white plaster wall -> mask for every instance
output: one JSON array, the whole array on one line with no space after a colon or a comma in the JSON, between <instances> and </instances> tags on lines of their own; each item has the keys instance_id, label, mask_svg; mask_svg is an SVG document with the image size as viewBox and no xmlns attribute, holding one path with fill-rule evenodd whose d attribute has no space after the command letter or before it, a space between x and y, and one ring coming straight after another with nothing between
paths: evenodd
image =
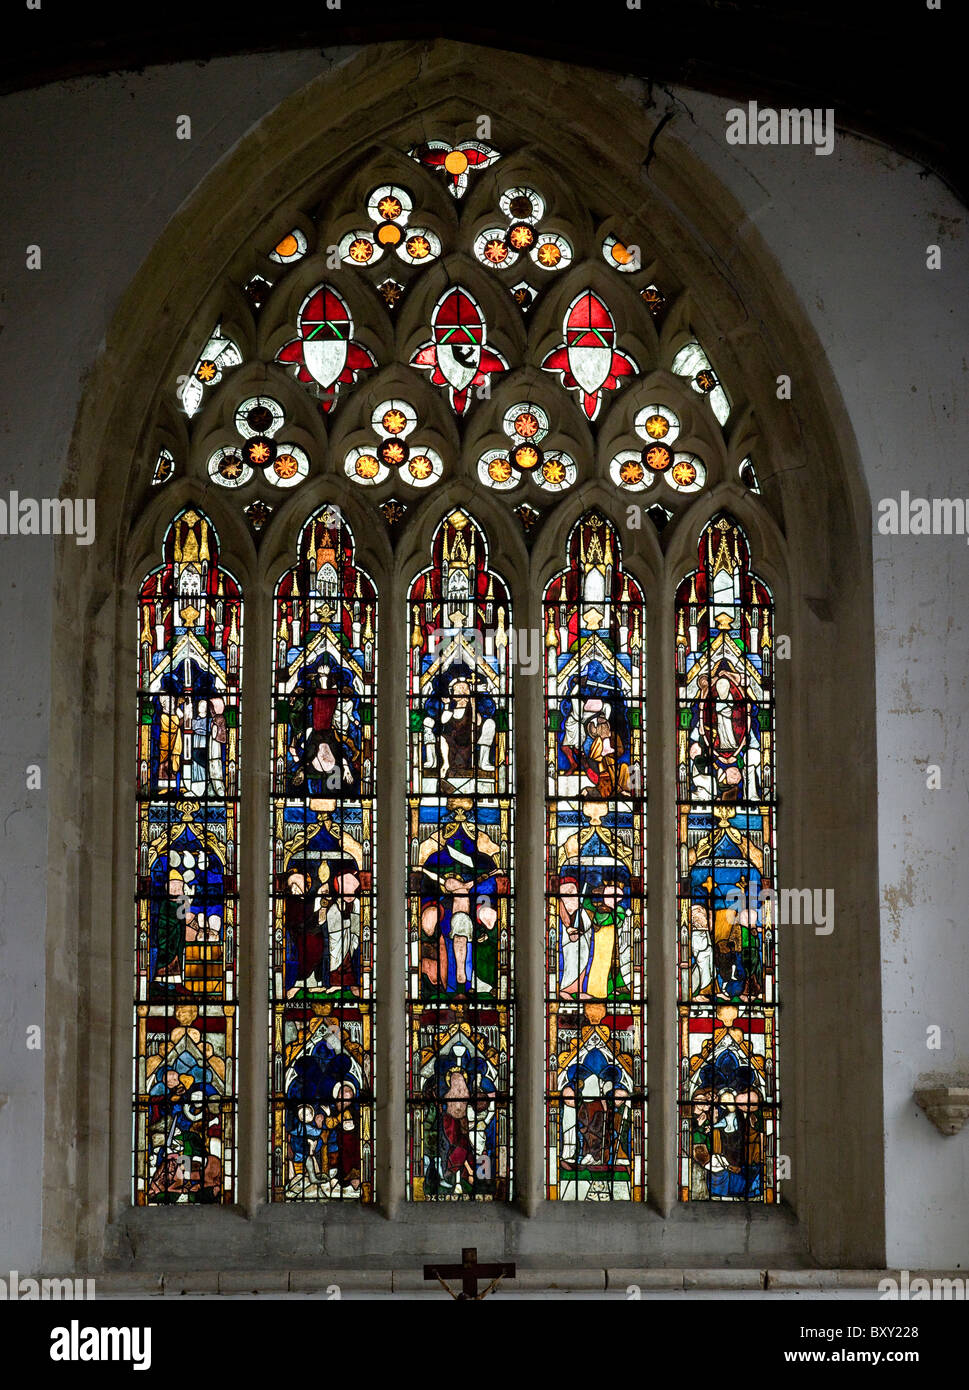
<instances>
[{"instance_id":1,"label":"white plaster wall","mask_svg":"<svg viewBox=\"0 0 969 1390\"><path fill-rule=\"evenodd\" d=\"M0 104L0 144L4 151L0 229L4 322L0 343L3 446L0 456L0 499L16 488L22 496L54 497L58 494L84 377L96 356L119 299L171 217L221 157L268 111L331 64L317 52L151 69L144 74L79 80L5 97ZM0 729L0 1062L0 1245L0 1269L33 1270L40 1260L41 1149L43 1129L43 1052L26 1049L26 1028L44 1020L44 945L47 806L45 791L26 792L25 767L38 762L45 772L49 717L50 613L54 546L74 542L51 537L0 537ZM41 246L42 270L26 271L26 246ZM192 140L176 140L176 116L192 117Z\"/></svg>"},{"instance_id":2,"label":"white plaster wall","mask_svg":"<svg viewBox=\"0 0 969 1390\"><path fill-rule=\"evenodd\" d=\"M874 537L880 879L884 1048L887 1259L890 1266L966 1267L969 1262L969 1132L943 1139L911 1099L920 1073L969 1068L969 858L969 781L965 761L969 705L969 551L966 536L881 536ZM730 147L724 140L726 101L682 92L696 123L679 117L671 128L707 163L749 213L800 299L828 356L850 415L873 505L906 489L916 497L969 497L969 243L965 210L938 181L910 162L850 136L839 137L829 158L804 148ZM926 246L941 246L942 270L926 269ZM879 1135L859 1136L870 1147L872 1168L881 1161ZM941 789L927 789L926 764L941 767ZM845 758L851 758L851 704L845 707ZM941 1048L927 1049L927 1028L941 1028ZM808 698L811 654L804 654L804 690Z\"/></svg>"},{"instance_id":3,"label":"white plaster wall","mask_svg":"<svg viewBox=\"0 0 969 1390\"><path fill-rule=\"evenodd\" d=\"M67 83L3 98L0 121L5 157L0 245L6 291L0 359L4 446L0 459L0 495L56 496L83 382L120 296L170 218L216 162L272 107L331 63L317 52L233 59ZM958 757L969 678L969 548L962 537L875 537L875 554L888 1225L889 1264L950 1267L969 1265L968 1136L943 1140L910 1100L919 1073L969 1065L969 943L962 908L968 897L969 785ZM845 396L872 496L969 496L966 459L969 248L963 210L940 185L907 161L846 137L828 159L807 150L731 147L723 141L725 101L681 91L688 109L665 132L689 143L750 213L815 325ZM29 1270L39 1263L43 1054L25 1048L26 1029L43 1020L46 794L25 790L25 767L45 763L49 712L49 626L53 547L71 540L0 537L0 714L0 1098L0 1268ZM883 1160L883 1135L862 1136L874 1171ZM925 271L926 244L942 245L943 271ZM942 766L942 790L926 790L925 763ZM175 140L176 115L192 116L193 140ZM25 247L42 246L43 270L25 270ZM941 1027L942 1050L926 1050L926 1027ZM851 709L845 708L846 757L850 757Z\"/></svg>"}]
</instances>

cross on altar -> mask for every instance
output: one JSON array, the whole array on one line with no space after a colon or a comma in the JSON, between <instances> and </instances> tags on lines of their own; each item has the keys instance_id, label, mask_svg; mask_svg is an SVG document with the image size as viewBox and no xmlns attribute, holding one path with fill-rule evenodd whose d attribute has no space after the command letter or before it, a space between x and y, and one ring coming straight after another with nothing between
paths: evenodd
<instances>
[{"instance_id":1,"label":"cross on altar","mask_svg":"<svg viewBox=\"0 0 969 1390\"><path fill-rule=\"evenodd\" d=\"M450 1265L444 1266L424 1265L424 1279L428 1280L436 1278L442 1283L449 1278L460 1278L462 1282L462 1293L451 1296L459 1300L476 1300L484 1297L501 1278L507 1277L511 1278L515 1277L516 1267L513 1263L477 1264L477 1249L473 1247L462 1249L462 1261L460 1265ZM479 1295L478 1291L478 1278L491 1280L492 1284Z\"/></svg>"}]
</instances>

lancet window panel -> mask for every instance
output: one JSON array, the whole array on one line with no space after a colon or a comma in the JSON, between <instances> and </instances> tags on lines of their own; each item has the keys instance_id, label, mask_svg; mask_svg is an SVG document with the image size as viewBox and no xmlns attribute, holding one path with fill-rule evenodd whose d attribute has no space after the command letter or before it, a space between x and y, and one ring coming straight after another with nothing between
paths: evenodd
<instances>
[{"instance_id":1,"label":"lancet window panel","mask_svg":"<svg viewBox=\"0 0 969 1390\"><path fill-rule=\"evenodd\" d=\"M239 583L220 565L218 535L202 512L189 508L174 518L164 541L164 563L146 578L139 593L137 831L133 1197L137 1205L229 1203L236 1199L237 1155L238 910L239 810L243 604Z\"/></svg>"},{"instance_id":2,"label":"lancet window panel","mask_svg":"<svg viewBox=\"0 0 969 1390\"><path fill-rule=\"evenodd\" d=\"M623 570L619 538L606 518L592 511L574 526L568 545L569 568L549 582L545 595L546 883L546 1186L549 1199L580 1201L644 1200L646 1191L645 728L644 611L641 589Z\"/></svg>"},{"instance_id":3,"label":"lancet window panel","mask_svg":"<svg viewBox=\"0 0 969 1390\"><path fill-rule=\"evenodd\" d=\"M432 564L411 583L407 612L409 643L408 739L407 1106L407 1189L410 1200L507 1200L512 1192L513 945L514 765L510 636L512 617L510 598L503 580L489 568L485 533L465 511L455 508L439 525L432 546Z\"/></svg>"},{"instance_id":4,"label":"lancet window panel","mask_svg":"<svg viewBox=\"0 0 969 1390\"><path fill-rule=\"evenodd\" d=\"M281 577L275 590L271 800L272 869L271 974L271 1113L270 1178L273 1201L374 1200L374 1015L375 999L377 594L370 576L354 562L354 537L337 506L323 506L302 526L297 564Z\"/></svg>"},{"instance_id":5,"label":"lancet window panel","mask_svg":"<svg viewBox=\"0 0 969 1390\"><path fill-rule=\"evenodd\" d=\"M677 776L677 834L679 1194L682 1201L753 1201L771 1203L777 1201L777 1137L776 822L773 641L773 599L767 586L751 571L748 539L732 517L721 513L702 531L698 568L681 582L676 592Z\"/></svg>"}]
</instances>

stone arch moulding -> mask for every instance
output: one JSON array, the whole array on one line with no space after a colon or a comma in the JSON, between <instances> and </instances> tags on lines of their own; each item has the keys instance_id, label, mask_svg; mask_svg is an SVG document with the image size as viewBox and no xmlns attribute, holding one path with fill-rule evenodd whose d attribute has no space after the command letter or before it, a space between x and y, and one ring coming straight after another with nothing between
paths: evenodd
<instances>
[{"instance_id":1,"label":"stone arch moulding","mask_svg":"<svg viewBox=\"0 0 969 1390\"><path fill-rule=\"evenodd\" d=\"M624 1266L763 1263L879 1266L884 1260L884 1181L870 1141L882 1131L872 584L868 503L849 422L821 346L769 250L730 195L668 129L644 168L656 122L644 95L604 74L447 41L370 46L283 101L214 169L165 230L116 311L80 406L63 490L97 499L98 544L60 550L55 584L47 953L48 1036L44 1178L45 1261L52 1268L257 1266L318 1261L321 1238L334 1265L366 1249L391 1264L427 1250L446 1214L449 1243L487 1228L504 1247L540 1264L603 1262L592 1250L614 1252ZM782 855L788 884L835 888L839 924L828 938L794 934L783 956L785 1019L781 1045L784 1152L792 1159L785 1204L776 1210L678 1208L669 1144L653 1150L652 1200L632 1224L618 1211L548 1209L535 1182L515 1208L454 1214L388 1202L383 1214L267 1209L254 1171L236 1209L128 1211L131 754L134 568L155 542L162 514L141 508L139 475L185 354L185 342L210 331L226 280L266 238L377 149L398 150L416 136L470 130L481 113L491 115L494 146L544 152L569 174L580 228L584 195L595 194L621 221L645 229L677 292L678 333L691 326L713 358L735 404L725 444L732 461L755 427L762 497L741 496L725 478L716 492L722 506L733 492L741 522L763 507L771 520L749 525L756 567L785 578L778 628L791 634L795 652L781 690ZM650 1050L664 1072L671 1070L671 989L664 995L664 935L671 931L672 767L651 781ZM683 513L641 556L653 655L672 647L673 586L695 560L696 540L713 498ZM216 510L229 564L247 583L247 672L267 661L271 585L247 533ZM604 495L601 471L570 495L538 540L519 587L533 607L543 579L561 563L561 539L584 507ZM251 1152L261 1153L265 1104L255 1016L243 1062L251 1072L240 1121L260 1130ZM382 582L417 560L413 537L393 561L383 547L369 548L389 633L394 599ZM280 508L269 553L274 576L299 521L296 495ZM650 673L651 723L672 708L672 673L654 660ZM245 969L262 970L257 938L266 894L255 883ZM417 507L421 536L445 503L443 490ZM798 379L794 402L777 402L774 381L782 369ZM540 1104L541 1079L525 1069L519 1094L527 1106ZM673 1098L660 1084L650 1102L653 1135ZM318 505L327 490L321 477L306 483L304 505ZM540 1130L523 1127L523 1153L534 1166ZM397 638L391 635L385 673L404 660ZM403 1082L386 1043L387 1087ZM477 492L465 485L446 493L474 507ZM252 738L266 734L248 697ZM390 1138L391 1166L402 1158L400 1136ZM620 523L625 499L616 497L608 511ZM348 486L330 472L338 497ZM259 834L258 814L244 834Z\"/></svg>"}]
</instances>

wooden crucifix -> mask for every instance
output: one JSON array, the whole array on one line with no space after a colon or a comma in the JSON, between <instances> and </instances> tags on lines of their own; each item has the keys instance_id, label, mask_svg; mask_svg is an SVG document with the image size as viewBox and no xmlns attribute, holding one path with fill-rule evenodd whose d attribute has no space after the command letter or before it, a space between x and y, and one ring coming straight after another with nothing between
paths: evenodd
<instances>
[{"instance_id":1,"label":"wooden crucifix","mask_svg":"<svg viewBox=\"0 0 969 1390\"><path fill-rule=\"evenodd\" d=\"M424 1265L424 1280L437 1278L442 1284L446 1279L461 1278L462 1292L450 1295L457 1300L482 1300L502 1278L514 1278L516 1273L516 1265L512 1263L478 1264L476 1247L464 1247L462 1251L462 1261L460 1265ZM479 1294L478 1279L491 1279L491 1284ZM451 1289L444 1283L450 1294Z\"/></svg>"}]
</instances>

